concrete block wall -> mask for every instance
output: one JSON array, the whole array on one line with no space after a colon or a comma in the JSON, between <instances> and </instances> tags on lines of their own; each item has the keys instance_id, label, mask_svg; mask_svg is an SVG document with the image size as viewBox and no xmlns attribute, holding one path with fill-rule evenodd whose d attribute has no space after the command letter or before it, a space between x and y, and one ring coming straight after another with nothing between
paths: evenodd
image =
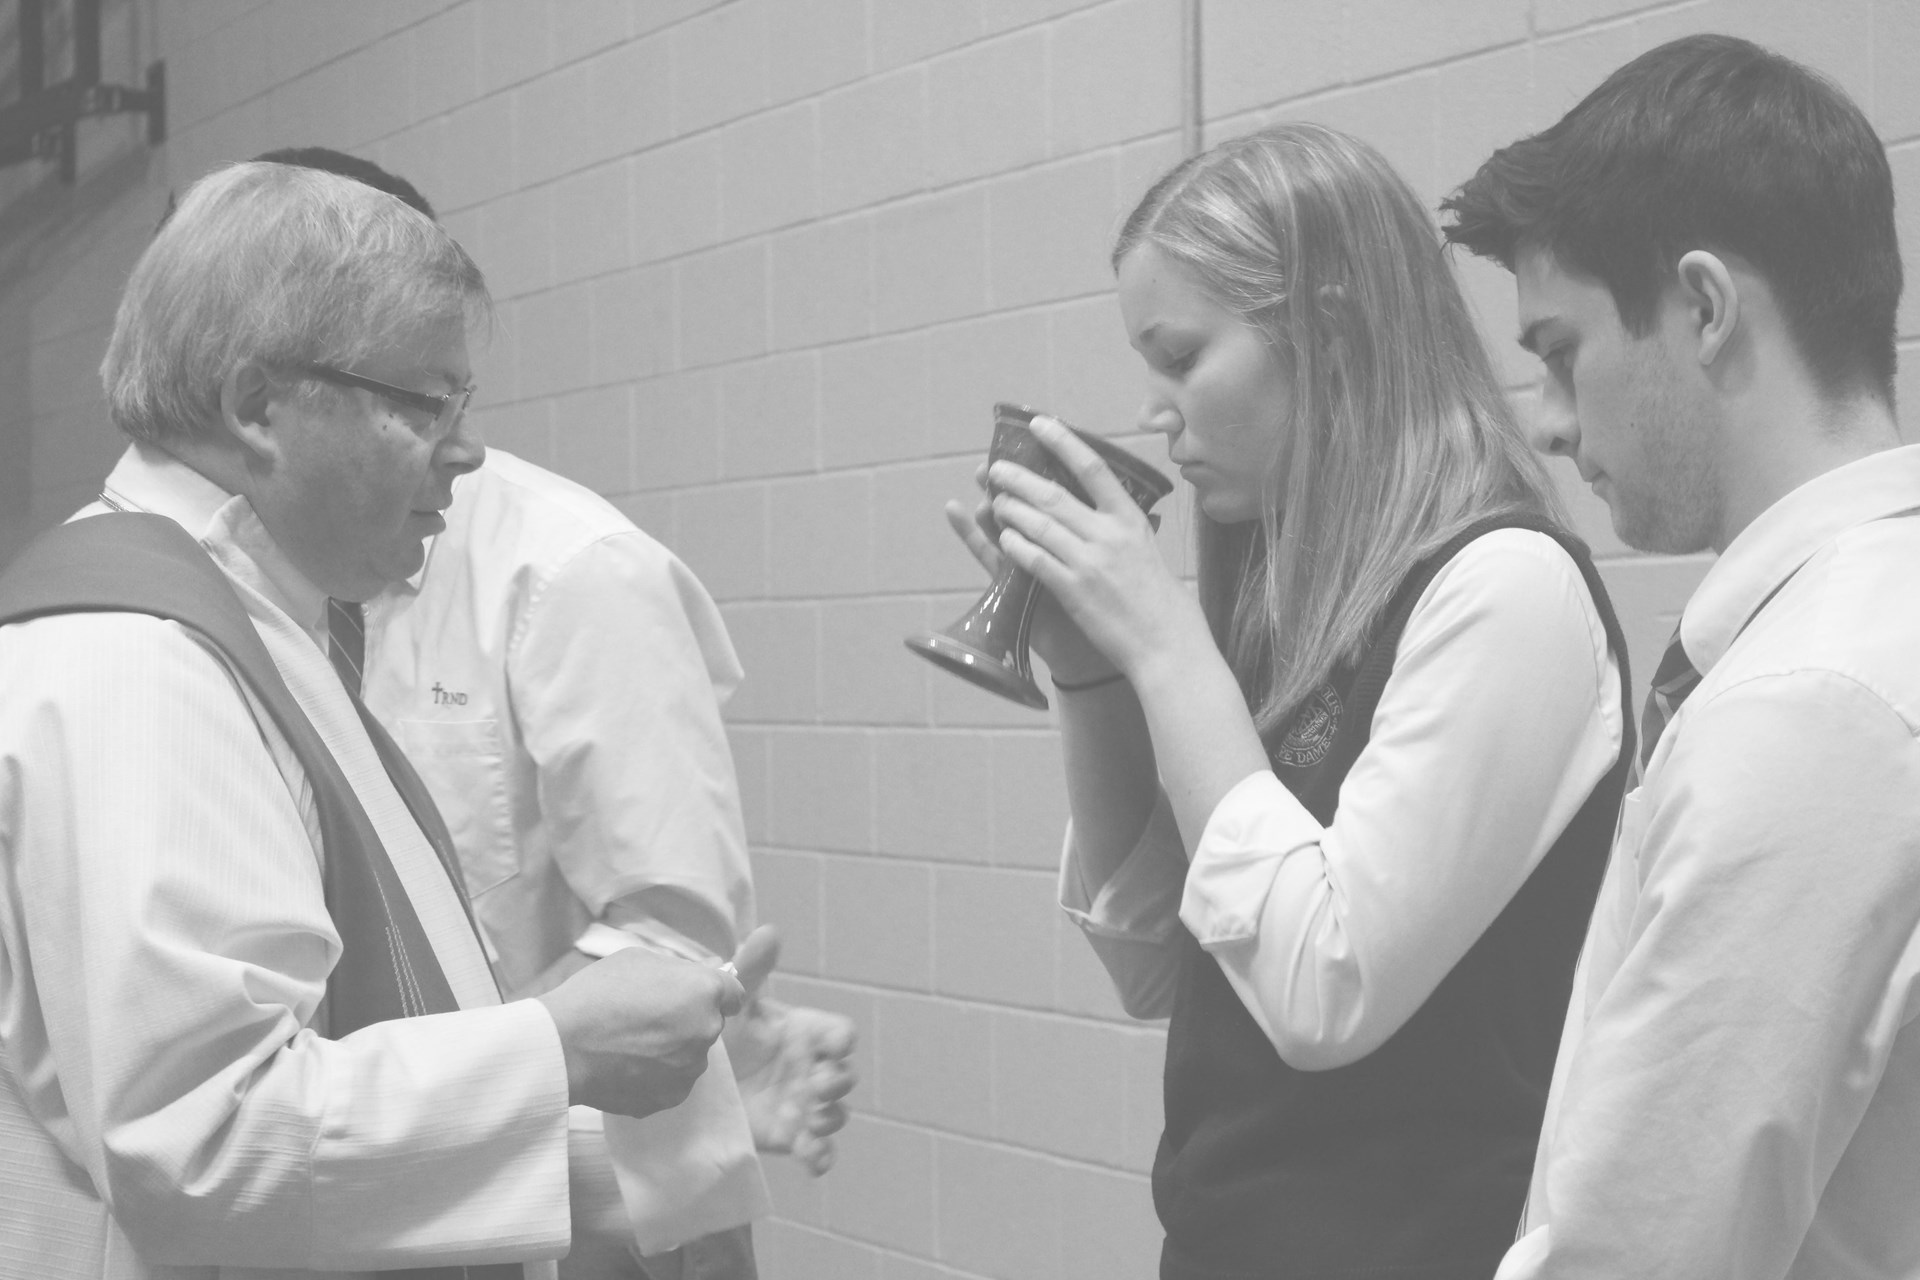
<instances>
[{"instance_id":1,"label":"concrete block wall","mask_svg":"<svg viewBox=\"0 0 1920 1280\"><path fill-rule=\"evenodd\" d=\"M151 57L168 61L171 137L151 152L126 120L85 126L80 184L69 190L29 165L0 172L0 557L89 497L120 447L102 414L95 373L120 283L174 191L218 164L290 143L360 150L417 182L487 272L499 303L499 329L478 363L480 419L488 441L592 484L682 554L719 598L750 677L729 710L764 916L785 930L784 997L848 1012L861 1026L861 1087L838 1169L819 1182L774 1167L778 1217L759 1232L768 1280L1153 1276L1158 1238L1145 1180L1159 1126L1160 1030L1124 1020L1092 955L1054 909L1052 873L1064 811L1049 719L980 694L906 655L902 635L955 617L979 591L979 573L944 528L939 503L968 493L995 399L1027 400L1163 458L1131 429L1140 376L1117 322L1105 252L1119 217L1181 150L1183 3L1164 0L108 0L106 76L134 81ZM1910 257L1920 240L1920 6L1886 0L1200 0L1200 123L1209 142L1278 118L1316 118L1367 136L1435 203L1495 146L1546 124L1633 53L1688 30L1725 29L1777 46L1832 75L1863 103L1892 148ZM1561 471L1582 532L1603 555L1643 681L1703 563L1632 555L1613 538L1602 506ZM1515 395L1526 400L1536 368L1514 345L1511 280L1481 263L1460 266ZM1905 402L1920 403L1920 302L1902 309ZM1163 547L1185 565L1185 492L1170 503Z\"/></svg>"}]
</instances>

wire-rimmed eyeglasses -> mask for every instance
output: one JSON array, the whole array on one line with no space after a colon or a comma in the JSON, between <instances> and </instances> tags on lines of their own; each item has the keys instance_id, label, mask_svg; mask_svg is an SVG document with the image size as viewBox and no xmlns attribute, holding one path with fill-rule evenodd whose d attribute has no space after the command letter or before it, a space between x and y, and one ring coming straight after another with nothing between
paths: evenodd
<instances>
[{"instance_id":1,"label":"wire-rimmed eyeglasses","mask_svg":"<svg viewBox=\"0 0 1920 1280\"><path fill-rule=\"evenodd\" d=\"M433 415L431 432L437 436L449 433L465 411L475 390L474 383L446 394L435 394L407 389L327 365L314 363L301 366L301 371L317 378L340 385L368 390L404 407Z\"/></svg>"}]
</instances>

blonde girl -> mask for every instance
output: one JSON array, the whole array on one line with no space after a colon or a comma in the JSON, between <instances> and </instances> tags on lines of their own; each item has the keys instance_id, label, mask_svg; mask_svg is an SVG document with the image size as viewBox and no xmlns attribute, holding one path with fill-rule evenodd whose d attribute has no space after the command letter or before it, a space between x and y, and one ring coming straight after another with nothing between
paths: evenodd
<instances>
[{"instance_id":1,"label":"blonde girl","mask_svg":"<svg viewBox=\"0 0 1920 1280\"><path fill-rule=\"evenodd\" d=\"M1166 569L1146 521L1096 456L1049 419L1035 429L1096 499L1092 506L1017 465L994 465L990 521L953 503L948 517L985 565L1010 556L1048 588L1034 638L1057 689L1071 819L1060 891L1135 1017L1170 1017L1165 1130L1153 1174L1166 1280L1381 1276L1404 1280L1487 1280L1518 1222L1580 941L1601 874L1631 754L1622 639L1586 549L1560 527L1549 482L1516 425L1428 217L1404 181L1366 143L1324 127L1291 123L1221 144L1162 177L1126 221L1113 254L1126 333L1148 370L1140 426L1161 434L1197 505L1198 598Z\"/></svg>"}]
</instances>

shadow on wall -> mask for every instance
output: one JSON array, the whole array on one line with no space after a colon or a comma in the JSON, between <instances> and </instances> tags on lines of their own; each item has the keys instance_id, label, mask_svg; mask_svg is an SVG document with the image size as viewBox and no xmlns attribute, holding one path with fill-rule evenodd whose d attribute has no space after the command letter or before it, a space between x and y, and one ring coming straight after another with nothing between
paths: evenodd
<instances>
[{"instance_id":1,"label":"shadow on wall","mask_svg":"<svg viewBox=\"0 0 1920 1280\"><path fill-rule=\"evenodd\" d=\"M45 341L59 285L70 275L82 271L90 278L113 275L113 294L153 229L144 210L153 206L161 181L161 155L131 138L118 147L115 138L100 137L87 151L106 156L71 187L59 182L51 165L41 166L35 182L0 209L0 565L8 561L38 532L61 519L79 502L67 503L65 489L35 491L35 474L90 475L97 479L122 444L100 413L98 387L89 382L86 412L65 413L47 397L71 388L35 386L35 340ZM60 465L68 455L76 455L74 465ZM100 133L124 132L109 124ZM103 351L90 351L95 364Z\"/></svg>"}]
</instances>

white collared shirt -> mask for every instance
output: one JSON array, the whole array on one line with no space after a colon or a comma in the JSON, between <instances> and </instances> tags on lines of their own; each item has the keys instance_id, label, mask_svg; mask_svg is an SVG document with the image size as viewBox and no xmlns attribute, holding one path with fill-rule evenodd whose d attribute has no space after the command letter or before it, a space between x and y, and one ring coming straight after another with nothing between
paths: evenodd
<instances>
[{"instance_id":1,"label":"white collared shirt","mask_svg":"<svg viewBox=\"0 0 1920 1280\"><path fill-rule=\"evenodd\" d=\"M1473 540L1434 575L1409 616L1365 746L1341 787L1336 820L1324 829L1269 769L1251 774L1216 805L1189 863L1163 796L1134 850L1105 884L1089 883L1070 830L1059 881L1062 906L1082 926L1136 1017L1170 1013L1179 951L1168 939L1183 924L1206 948L1285 1062L1307 1070L1343 1065L1364 1057L1404 1024L1513 897L1618 757L1622 737L1620 675L1579 568L1554 540L1531 530L1502 529Z\"/></svg>"},{"instance_id":2,"label":"white collared shirt","mask_svg":"<svg viewBox=\"0 0 1920 1280\"><path fill-rule=\"evenodd\" d=\"M596 493L495 448L480 469L462 477L421 572L367 604L364 700L405 749L449 823L473 899L508 989L524 985L575 946L601 956L638 938L688 959L716 963L753 927L753 893L737 783L720 707L743 676L718 608L684 564ZM649 1254L765 1214L769 1201L724 1042L716 1040L693 1094L676 1109L641 1119L606 1117L607 1139L638 1243ZM575 1126L598 1127L599 1113L576 1107Z\"/></svg>"},{"instance_id":3,"label":"white collared shirt","mask_svg":"<svg viewBox=\"0 0 1920 1280\"><path fill-rule=\"evenodd\" d=\"M0 1275L181 1280L327 1272L559 1255L568 1242L565 1062L551 1018L537 1001L500 1005L477 941L439 860L403 805L317 642L324 598L277 549L249 505L157 450L132 448L107 481L117 504L169 516L193 532L229 577L294 697L334 755L381 837L462 1008L456 1013L379 1023L335 1041L311 1029L341 944L325 907L313 794L289 747L222 661L186 627L142 614L96 613L45 617L0 630L0 1016Z\"/></svg>"},{"instance_id":4,"label":"white collared shirt","mask_svg":"<svg viewBox=\"0 0 1920 1280\"><path fill-rule=\"evenodd\" d=\"M1920 446L1877 453L1822 475L1783 497L1740 533L1708 573L1682 616L1682 642L1703 678L1661 735L1641 788L1629 797L1586 943L1559 1052L1524 1235L1501 1266L1501 1279L1670 1276L1696 1279L1890 1280L1920 1276L1920 898Z\"/></svg>"},{"instance_id":5,"label":"white collared shirt","mask_svg":"<svg viewBox=\"0 0 1920 1280\"><path fill-rule=\"evenodd\" d=\"M421 573L367 603L364 700L412 759L449 823L478 915L499 952L499 970L509 990L528 982L603 921L610 904L667 892L674 928L649 927L638 910L617 921L690 958L725 958L753 924L752 883L735 776L720 709L742 675L717 607L685 565L593 492L496 449L481 469L462 477Z\"/></svg>"}]
</instances>

